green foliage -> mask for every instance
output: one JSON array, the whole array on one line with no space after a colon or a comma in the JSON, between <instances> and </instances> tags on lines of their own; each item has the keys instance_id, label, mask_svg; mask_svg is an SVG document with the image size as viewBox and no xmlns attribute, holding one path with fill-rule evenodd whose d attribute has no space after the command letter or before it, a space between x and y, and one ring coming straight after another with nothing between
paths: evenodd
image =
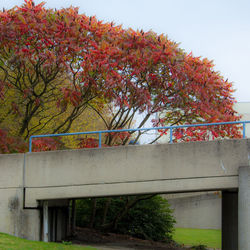
<instances>
[{"instance_id":1,"label":"green foliage","mask_svg":"<svg viewBox=\"0 0 250 250\"><path fill-rule=\"evenodd\" d=\"M168 201L164 199L159 195L147 200L143 200L137 203L135 207L129 210L128 214L120 223L119 227L119 231L123 233L128 233L134 236L145 239L149 239L157 241L164 240L168 240L172 239L172 235L174 227L175 220L172 215L172 211L169 207Z\"/></svg>"},{"instance_id":2,"label":"green foliage","mask_svg":"<svg viewBox=\"0 0 250 250\"><path fill-rule=\"evenodd\" d=\"M91 200L89 197L88 199L84 199L78 200L76 202L76 225L82 227L87 227L89 223L89 219L91 215Z\"/></svg>"},{"instance_id":3,"label":"green foliage","mask_svg":"<svg viewBox=\"0 0 250 250\"><path fill-rule=\"evenodd\" d=\"M112 198L110 201L104 224L103 223L104 210L107 205L107 198L100 198L96 200L95 212L95 218L93 227L97 229L103 229L123 234L128 234L139 238L159 241L160 240L166 241L172 239L172 235L175 221L172 215L172 211L169 207L168 201L157 195L148 199L137 201L139 202L133 202L139 199L138 196L128 197L120 197ZM90 223L89 219L93 214L93 200L89 199L77 200L77 209L76 224L79 226L88 227ZM114 226L117 218L118 219L120 214L120 219L118 220L117 227ZM128 204L135 204L128 208L127 203Z\"/></svg>"}]
</instances>

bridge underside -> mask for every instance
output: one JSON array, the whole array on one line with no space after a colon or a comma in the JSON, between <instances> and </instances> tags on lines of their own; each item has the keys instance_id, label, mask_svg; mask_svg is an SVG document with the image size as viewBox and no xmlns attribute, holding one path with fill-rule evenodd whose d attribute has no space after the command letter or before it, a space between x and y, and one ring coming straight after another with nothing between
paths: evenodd
<instances>
[{"instance_id":1,"label":"bridge underside","mask_svg":"<svg viewBox=\"0 0 250 250\"><path fill-rule=\"evenodd\" d=\"M95 197L104 197L128 195L159 194L177 193L224 190L233 190L238 188L238 176L230 176L226 177L218 177L196 178L177 179L161 180L149 180L137 182L99 183L95 184L62 186L56 187L47 187L25 188L26 206L29 207L37 207L37 201L42 200L65 199Z\"/></svg>"}]
</instances>

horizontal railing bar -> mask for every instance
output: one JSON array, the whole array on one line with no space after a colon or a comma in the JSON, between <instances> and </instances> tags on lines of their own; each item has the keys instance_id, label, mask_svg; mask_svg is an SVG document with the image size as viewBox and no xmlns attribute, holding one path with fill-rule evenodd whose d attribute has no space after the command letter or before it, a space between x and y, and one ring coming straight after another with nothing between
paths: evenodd
<instances>
[{"instance_id":1,"label":"horizontal railing bar","mask_svg":"<svg viewBox=\"0 0 250 250\"><path fill-rule=\"evenodd\" d=\"M250 123L250 121L235 121L233 122L221 122L211 123L191 124L182 125L166 126L157 127L145 128L128 129L108 130L95 131L81 132L66 133L52 134L34 135L30 136L29 143L29 152L31 152L32 144L32 139L34 138L53 137L70 136L77 135L100 134L106 133L129 132L143 131L158 130L162 130L183 128L196 127L213 126L222 125L239 124L243 124ZM100 143L100 135L99 137L99 145ZM244 133L245 135L245 131L243 131Z\"/></svg>"}]
</instances>

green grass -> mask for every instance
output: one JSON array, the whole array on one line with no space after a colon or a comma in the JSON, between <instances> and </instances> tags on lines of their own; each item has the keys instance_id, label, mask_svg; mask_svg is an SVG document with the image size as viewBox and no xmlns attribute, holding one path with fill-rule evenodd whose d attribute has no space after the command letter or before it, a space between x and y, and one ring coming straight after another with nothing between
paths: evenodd
<instances>
[{"instance_id":1,"label":"green grass","mask_svg":"<svg viewBox=\"0 0 250 250\"><path fill-rule=\"evenodd\" d=\"M96 250L96 248L90 247L85 247L74 245L68 245L61 243L48 243L36 241L31 241L12 236L8 235L9 234L0 233L0 249L3 250L10 250L14 249L27 250L48 250L52 249L55 250Z\"/></svg>"},{"instance_id":2,"label":"green grass","mask_svg":"<svg viewBox=\"0 0 250 250\"><path fill-rule=\"evenodd\" d=\"M175 241L181 244L192 246L197 245L206 245L207 247L214 248L221 248L221 230L205 229L201 229L181 228L177 228L176 227L175 232L173 237Z\"/></svg>"}]
</instances>

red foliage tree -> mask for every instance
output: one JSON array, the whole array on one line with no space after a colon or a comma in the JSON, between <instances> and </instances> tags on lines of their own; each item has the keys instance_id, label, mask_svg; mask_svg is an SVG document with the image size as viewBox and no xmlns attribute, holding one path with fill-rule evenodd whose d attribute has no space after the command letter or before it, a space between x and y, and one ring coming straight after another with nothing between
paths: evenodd
<instances>
[{"instance_id":1,"label":"red foliage tree","mask_svg":"<svg viewBox=\"0 0 250 250\"><path fill-rule=\"evenodd\" d=\"M30 0L26 0L22 6L6 11L0 12L0 98L6 98L10 90L15 92L17 97L13 99L10 112L15 112L19 122L19 128L18 135L27 138L31 135L44 132L51 133L68 132L75 119L89 106L99 114L108 129L130 128L133 124L133 120L137 114L144 114L144 118L138 127L142 127L146 121L152 119L152 115L159 114L160 119L154 121L153 125L173 125L189 123L235 121L240 118L233 109L232 84L224 80L222 76L214 70L212 62L186 53L179 48L177 44L166 37L152 32L135 31L131 29L126 30L111 23L104 23L93 17L78 14L78 9L71 7L67 9L55 10L45 8L43 3L36 5ZM175 130L175 140L184 140L203 139L209 137L208 128ZM213 127L209 128L214 137L240 137L239 127L235 126ZM100 105L108 105L112 111L112 117L105 117L93 102L97 103L101 101ZM114 145L114 137L111 133L105 140L105 145ZM60 123L53 124L54 119L60 115L64 116ZM122 139L122 144L127 144L132 132ZM139 132L135 139L135 144L143 132ZM5 117L0 117L0 128Z\"/></svg>"},{"instance_id":2,"label":"red foliage tree","mask_svg":"<svg viewBox=\"0 0 250 250\"><path fill-rule=\"evenodd\" d=\"M109 30L114 29L108 24L103 24L95 19L84 15L79 15L77 8L73 8L57 10L45 9L43 3L36 5L31 1L27 0L25 4L19 7L6 11L0 12L0 95L3 99L11 90L15 92L17 98L14 98L12 108L15 107L20 129L17 134L22 137L26 138L35 133L40 133L46 131L52 133L67 132L76 118L85 110L87 103L97 97L105 88L99 84L94 75L88 67L89 61L93 62L98 57L103 58L103 52L95 53L95 49L100 41L104 41L108 35ZM51 126L56 118L63 114L64 118L59 124L55 124L51 130ZM102 69L97 69L100 73Z\"/></svg>"},{"instance_id":3,"label":"red foliage tree","mask_svg":"<svg viewBox=\"0 0 250 250\"><path fill-rule=\"evenodd\" d=\"M106 120L104 118L107 129L116 129L132 126L132 121L136 113L144 113L144 118L138 127L142 127L155 113L159 114L160 119L153 121L155 126L219 122L236 121L240 118L233 109L233 105L235 101L232 95L232 84L224 80L219 73L214 71L212 62L206 59L202 59L185 53L179 48L177 44L169 40L163 35L159 36L152 32L136 32L130 29L116 36L111 42L116 45L112 47L113 53L110 52L107 64L109 66L107 75L102 76L103 81L111 87L113 91L105 91L104 96L109 99L112 104L112 110L113 114L112 119ZM209 127L204 127L193 129L189 128L182 131L182 140L200 140L208 137L211 131L219 137L239 137L240 133L237 125L229 125L231 126ZM106 144L110 144L112 140L111 134L106 140ZM134 142L137 141L143 132L139 132ZM180 134L176 131L176 139L180 138ZM186 130L189 136L184 136ZM129 140L124 140L125 144ZM191 137L191 130L193 133Z\"/></svg>"}]
</instances>

